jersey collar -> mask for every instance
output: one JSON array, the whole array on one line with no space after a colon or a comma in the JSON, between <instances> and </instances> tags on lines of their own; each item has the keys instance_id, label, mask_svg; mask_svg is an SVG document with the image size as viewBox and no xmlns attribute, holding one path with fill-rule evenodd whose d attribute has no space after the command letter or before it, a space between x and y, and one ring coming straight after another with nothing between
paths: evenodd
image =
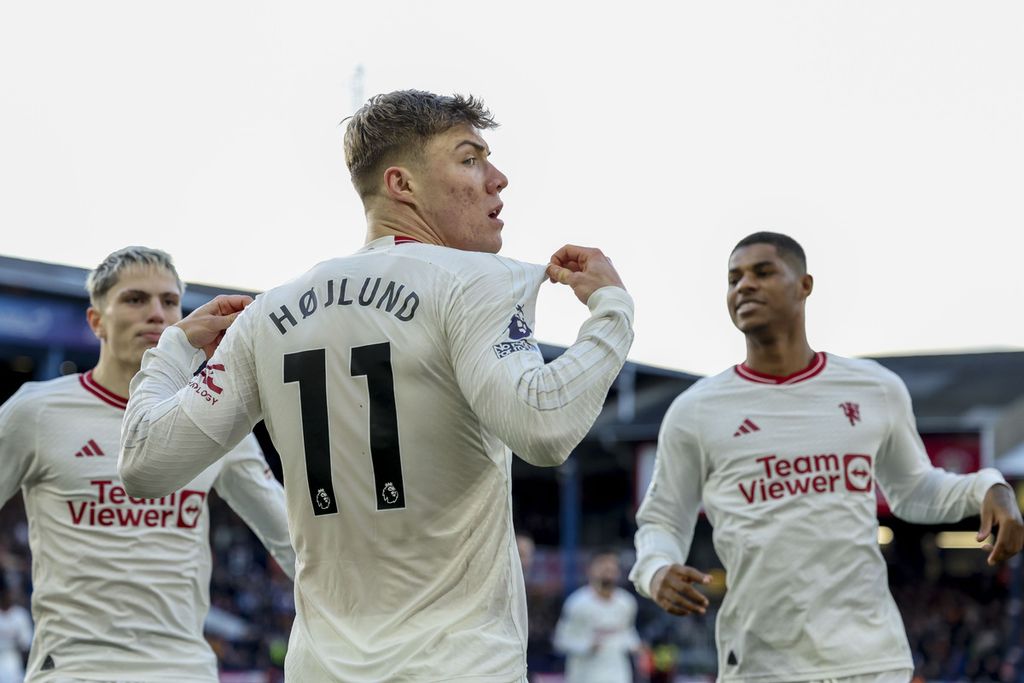
<instances>
[{"instance_id":1,"label":"jersey collar","mask_svg":"<svg viewBox=\"0 0 1024 683\"><path fill-rule=\"evenodd\" d=\"M84 389L106 403L122 410L126 409L127 403L127 398L118 395L110 391L96 382L93 377L93 371L90 370L79 376L80 382Z\"/></svg>"},{"instance_id":2,"label":"jersey collar","mask_svg":"<svg viewBox=\"0 0 1024 683\"><path fill-rule=\"evenodd\" d=\"M773 385L794 384L807 380L821 373L825 369L827 357L824 352L817 352L808 366L802 370L787 376L777 376L759 372L742 363L734 366L735 372L742 378L750 382Z\"/></svg>"}]
</instances>

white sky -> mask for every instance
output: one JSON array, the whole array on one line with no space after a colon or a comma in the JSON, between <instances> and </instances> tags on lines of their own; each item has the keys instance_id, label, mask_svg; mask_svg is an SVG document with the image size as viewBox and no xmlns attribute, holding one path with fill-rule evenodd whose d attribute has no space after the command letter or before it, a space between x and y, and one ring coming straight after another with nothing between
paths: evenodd
<instances>
[{"instance_id":1,"label":"white sky","mask_svg":"<svg viewBox=\"0 0 1024 683\"><path fill-rule=\"evenodd\" d=\"M1012 2L893 1L593 2L192 2L41 2L0 3L0 254L91 267L110 251L134 242L170 250L185 279L259 290L273 286L329 256L351 253L364 241L363 213L344 169L339 121L352 111L356 69L363 66L363 95L409 87L481 95L503 125L487 135L495 163L507 173L504 255L543 263L565 241L600 246L613 258L638 306L632 360L707 374L743 358L742 336L731 327L724 304L727 255L735 241L760 228L788 232L804 244L816 282L808 313L812 347L849 355L1022 346L1024 337L1018 306L1024 214L1024 4ZM542 289L536 333L542 341L570 344L586 311L566 289Z\"/></svg>"}]
</instances>

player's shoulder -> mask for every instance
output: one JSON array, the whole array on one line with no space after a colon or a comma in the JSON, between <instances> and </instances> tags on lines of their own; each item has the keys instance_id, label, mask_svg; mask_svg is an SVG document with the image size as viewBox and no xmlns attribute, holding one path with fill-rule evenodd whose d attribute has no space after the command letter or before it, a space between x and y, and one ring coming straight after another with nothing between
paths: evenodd
<instances>
[{"instance_id":1,"label":"player's shoulder","mask_svg":"<svg viewBox=\"0 0 1024 683\"><path fill-rule=\"evenodd\" d=\"M81 375L76 373L48 380L27 382L21 385L18 389L4 404L8 409L14 409L20 412L30 411L41 408L49 401L56 398L76 393L81 390Z\"/></svg>"},{"instance_id":2,"label":"player's shoulder","mask_svg":"<svg viewBox=\"0 0 1024 683\"><path fill-rule=\"evenodd\" d=\"M728 370L709 376L700 378L678 395L671 405L669 411L674 412L690 409L710 397L731 391L737 380L734 370L731 366Z\"/></svg>"},{"instance_id":3,"label":"player's shoulder","mask_svg":"<svg viewBox=\"0 0 1024 683\"><path fill-rule=\"evenodd\" d=\"M441 270L453 278L462 281L471 281L481 278L506 277L541 277L545 270L545 266L518 260L490 253L467 251L446 247L416 243L399 245L388 251L388 256L395 258L406 258L428 264Z\"/></svg>"},{"instance_id":4,"label":"player's shoulder","mask_svg":"<svg viewBox=\"0 0 1024 683\"><path fill-rule=\"evenodd\" d=\"M587 584L576 589L565 599L564 610L579 610L594 601L594 594L593 589Z\"/></svg>"},{"instance_id":5,"label":"player's shoulder","mask_svg":"<svg viewBox=\"0 0 1024 683\"><path fill-rule=\"evenodd\" d=\"M903 380L894 372L875 360L863 358L851 358L828 353L827 360L831 376L844 377L878 384L888 389L905 388Z\"/></svg>"}]
</instances>

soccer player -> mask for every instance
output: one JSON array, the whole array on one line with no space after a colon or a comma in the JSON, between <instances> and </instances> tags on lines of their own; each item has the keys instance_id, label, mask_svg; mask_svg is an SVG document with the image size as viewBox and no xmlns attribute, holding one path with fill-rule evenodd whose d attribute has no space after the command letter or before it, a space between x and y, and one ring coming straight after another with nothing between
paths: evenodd
<instances>
[{"instance_id":1,"label":"soccer player","mask_svg":"<svg viewBox=\"0 0 1024 683\"><path fill-rule=\"evenodd\" d=\"M496 125L489 112L475 99L404 90L374 97L350 119L345 135L346 161L367 215L367 244L354 255L325 261L290 282L265 293L239 314L244 298L218 298L166 332L134 381L123 434L120 470L131 495L157 496L203 469L263 417L283 459L290 526L297 553L296 616L285 664L286 676L295 681L445 681L507 683L525 680L526 623L524 582L511 518L511 449L533 465L560 465L592 425L632 343L632 302L610 262L599 250L565 245L546 267L500 258L503 173L491 163L483 131ZM545 278L568 284L591 311L574 345L549 365L544 363L533 336L535 298ZM205 376L223 389L212 402L203 378L192 378L188 368L212 353Z\"/></svg>"},{"instance_id":2,"label":"soccer player","mask_svg":"<svg viewBox=\"0 0 1024 683\"><path fill-rule=\"evenodd\" d=\"M989 563L1001 562L1021 550L1024 528L1015 498L998 471L990 469L959 476L932 466L917 433L908 390L897 376L873 361L849 359L811 350L805 332L805 303L813 284L802 248L788 236L762 231L740 240L729 259L727 304L733 323L746 337L746 362L700 381L677 398L663 420L652 482L637 515L637 560L630 575L638 591L672 614L704 613L708 600L692 585L710 581L708 576L685 564L701 503L714 529L714 544L728 576L728 591L717 618L719 680L908 682L913 665L900 614L888 590L886 566L877 544L876 482L897 517L917 523L947 523L981 512L980 541L999 528L994 545L985 545Z\"/></svg>"},{"instance_id":3,"label":"soccer player","mask_svg":"<svg viewBox=\"0 0 1024 683\"><path fill-rule=\"evenodd\" d=\"M31 603L36 629L27 672L27 681L216 682L218 674L215 656L202 634L208 608L211 555L208 539L208 493L213 487L249 525L289 575L294 573L294 553L290 547L282 486L272 477L255 438L248 434L224 460L152 498L127 495L117 475L117 452L129 381L138 370L144 351L156 345L163 329L181 319L182 284L167 253L142 247L128 247L111 254L87 277L91 304L86 318L100 342L99 362L91 371L42 382L27 382L0 409L0 506L21 487L28 520L34 590ZM203 387L215 398L218 388L210 382Z\"/></svg>"},{"instance_id":4,"label":"soccer player","mask_svg":"<svg viewBox=\"0 0 1024 683\"><path fill-rule=\"evenodd\" d=\"M618 553L611 549L597 551L588 565L588 584L574 591L566 600L554 636L554 647L567 655L566 683L633 683L633 669L630 654L639 651L640 640L635 628L637 601L631 594L617 585L621 577Z\"/></svg>"}]
</instances>

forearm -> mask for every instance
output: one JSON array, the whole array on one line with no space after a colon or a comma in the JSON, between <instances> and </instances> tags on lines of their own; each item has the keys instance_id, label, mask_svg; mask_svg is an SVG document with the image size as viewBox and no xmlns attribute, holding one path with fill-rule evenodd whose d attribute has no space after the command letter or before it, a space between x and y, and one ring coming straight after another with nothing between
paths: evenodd
<instances>
[{"instance_id":1,"label":"forearm","mask_svg":"<svg viewBox=\"0 0 1024 683\"><path fill-rule=\"evenodd\" d=\"M153 498L168 495L193 479L228 450L201 430L183 409L182 402L192 389L188 384L192 377L192 370L199 365L204 357L202 352L192 347L181 330L173 327L165 331L158 346L145 354L140 372L132 380L129 400L122 426L121 445L118 468L127 493L135 497Z\"/></svg>"},{"instance_id":2,"label":"forearm","mask_svg":"<svg viewBox=\"0 0 1024 683\"><path fill-rule=\"evenodd\" d=\"M894 514L907 521L928 524L954 522L979 512L986 493L994 485L1007 483L998 471L988 468L966 475L953 474L938 468L927 470L906 492L893 493L891 502Z\"/></svg>"},{"instance_id":3,"label":"forearm","mask_svg":"<svg viewBox=\"0 0 1024 683\"><path fill-rule=\"evenodd\" d=\"M636 561L628 576L640 595L651 598L650 588L653 577L660 568L674 564L684 564L689 551L690 538L681 538L679 530L666 525L655 523L641 523L638 517L639 527L635 535Z\"/></svg>"}]
</instances>

